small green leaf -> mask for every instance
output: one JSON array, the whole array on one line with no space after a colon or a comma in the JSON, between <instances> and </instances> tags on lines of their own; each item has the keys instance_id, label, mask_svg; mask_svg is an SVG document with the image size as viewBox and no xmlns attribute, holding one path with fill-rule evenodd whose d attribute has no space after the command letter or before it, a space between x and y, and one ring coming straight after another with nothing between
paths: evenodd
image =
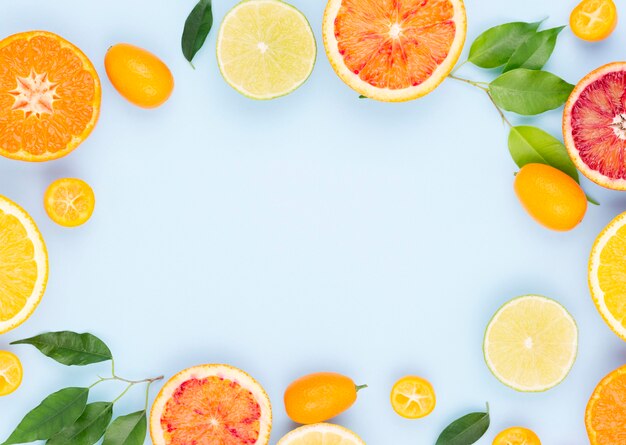
<instances>
[{"instance_id":1,"label":"small green leaf","mask_svg":"<svg viewBox=\"0 0 626 445\"><path fill-rule=\"evenodd\" d=\"M84 411L87 402L89 390L88 388L80 388L72 387L63 389L50 395L38 406L29 412L23 419L11 435L2 445L22 444L39 440L47 440L62 430L74 424Z\"/></svg>"},{"instance_id":2,"label":"small green leaf","mask_svg":"<svg viewBox=\"0 0 626 445\"><path fill-rule=\"evenodd\" d=\"M68 331L52 332L43 334L30 338L17 341L11 343L12 345L23 344L33 345L44 354L60 363L69 366L75 365L82 366L105 361L112 359L112 353L103 341L89 333L80 334Z\"/></svg>"},{"instance_id":3,"label":"small green leaf","mask_svg":"<svg viewBox=\"0 0 626 445\"><path fill-rule=\"evenodd\" d=\"M587 194L586 195L587 201L592 204L598 206L600 205L600 203L592 197Z\"/></svg>"},{"instance_id":4,"label":"small green leaf","mask_svg":"<svg viewBox=\"0 0 626 445\"><path fill-rule=\"evenodd\" d=\"M495 68L504 65L512 56L515 51L531 36L536 32L540 22L532 23L514 22L492 27L477 37L470 48L469 61L478 66L484 68Z\"/></svg>"},{"instance_id":5,"label":"small green leaf","mask_svg":"<svg viewBox=\"0 0 626 445\"><path fill-rule=\"evenodd\" d=\"M516 50L506 64L503 70L505 72L519 68L525 68L533 70L541 70L551 56L555 48L558 36L565 26L555 28L549 29L533 34L523 43Z\"/></svg>"},{"instance_id":6,"label":"small green leaf","mask_svg":"<svg viewBox=\"0 0 626 445\"><path fill-rule=\"evenodd\" d=\"M192 10L185 22L181 43L183 53L186 59L191 63L196 54L202 47L213 25L213 17L211 0L200 0Z\"/></svg>"},{"instance_id":7,"label":"small green leaf","mask_svg":"<svg viewBox=\"0 0 626 445\"><path fill-rule=\"evenodd\" d=\"M437 440L436 445L470 445L478 441L485 433L489 427L490 423L489 408L487 404L487 412L477 412L468 414L456 420L444 429Z\"/></svg>"},{"instance_id":8,"label":"small green leaf","mask_svg":"<svg viewBox=\"0 0 626 445\"><path fill-rule=\"evenodd\" d=\"M504 73L489 84L489 92L495 103L503 109L523 115L536 115L560 107L566 101L574 87L557 76L545 71L537 71L521 68Z\"/></svg>"},{"instance_id":9,"label":"small green leaf","mask_svg":"<svg viewBox=\"0 0 626 445\"><path fill-rule=\"evenodd\" d=\"M368 97L364 95L359 95L359 99L368 99Z\"/></svg>"},{"instance_id":10,"label":"small green leaf","mask_svg":"<svg viewBox=\"0 0 626 445\"><path fill-rule=\"evenodd\" d=\"M146 411L144 410L116 418L106 431L102 445L143 445L145 440L147 428Z\"/></svg>"},{"instance_id":11,"label":"small green leaf","mask_svg":"<svg viewBox=\"0 0 626 445\"><path fill-rule=\"evenodd\" d=\"M546 164L561 170L579 183L579 176L575 166L568 154L566 148L560 141L541 129L531 126L517 126L511 128L508 140L509 150L514 161L520 168L527 164L536 163Z\"/></svg>"},{"instance_id":12,"label":"small green leaf","mask_svg":"<svg viewBox=\"0 0 626 445\"><path fill-rule=\"evenodd\" d=\"M64 429L47 441L47 445L92 445L99 441L105 432L111 420L112 416L113 403L107 402L96 402L87 405L83 413L74 424Z\"/></svg>"}]
</instances>

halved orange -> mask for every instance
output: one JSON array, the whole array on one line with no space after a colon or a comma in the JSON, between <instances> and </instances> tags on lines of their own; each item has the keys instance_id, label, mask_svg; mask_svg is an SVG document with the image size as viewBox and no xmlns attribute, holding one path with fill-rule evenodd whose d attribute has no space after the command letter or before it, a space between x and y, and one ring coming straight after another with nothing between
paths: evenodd
<instances>
[{"instance_id":1,"label":"halved orange","mask_svg":"<svg viewBox=\"0 0 626 445\"><path fill-rule=\"evenodd\" d=\"M423 378L416 376L406 376L395 383L392 389L390 398L393 409L399 415L408 419L416 419L424 417L428 415L434 410L436 403L436 398L434 389L430 382Z\"/></svg>"},{"instance_id":2,"label":"halved orange","mask_svg":"<svg viewBox=\"0 0 626 445\"><path fill-rule=\"evenodd\" d=\"M0 41L0 154L9 158L26 161L47 161L67 155L88 137L98 120L101 100L101 87L98 75L92 63L78 48L58 35L44 31L33 31L13 35Z\"/></svg>"},{"instance_id":3,"label":"halved orange","mask_svg":"<svg viewBox=\"0 0 626 445\"><path fill-rule=\"evenodd\" d=\"M8 351L0 351L0 396L5 396L10 394L17 390L22 381L23 375L23 370L22 365L18 357L14 354Z\"/></svg>"},{"instance_id":4,"label":"halved orange","mask_svg":"<svg viewBox=\"0 0 626 445\"><path fill-rule=\"evenodd\" d=\"M609 374L597 385L587 405L585 415L585 422L587 431L591 445L626 445L626 437L624 434L624 426L626 423L626 405L623 400L626 400L626 366L622 366Z\"/></svg>"},{"instance_id":5,"label":"halved orange","mask_svg":"<svg viewBox=\"0 0 626 445\"><path fill-rule=\"evenodd\" d=\"M228 365L211 364L198 366L187 369L172 377L164 386L153 404L150 420L150 431L153 445L188 445L192 444L213 445L268 445L272 421L271 405L268 396L259 383L243 371Z\"/></svg>"},{"instance_id":6,"label":"halved orange","mask_svg":"<svg viewBox=\"0 0 626 445\"><path fill-rule=\"evenodd\" d=\"M323 36L326 52L332 66L340 78L352 88L368 98L391 102L412 100L428 94L448 76L460 56L466 38L466 14L463 0L396 0L392 1L370 0L329 0L323 19Z\"/></svg>"},{"instance_id":7,"label":"halved orange","mask_svg":"<svg viewBox=\"0 0 626 445\"><path fill-rule=\"evenodd\" d=\"M89 220L93 213L95 206L95 195L91 187L83 180L76 178L62 178L56 180L50 184L45 193L44 198L44 207L49 217L58 224L65 227L75 227L83 224Z\"/></svg>"}]
</instances>

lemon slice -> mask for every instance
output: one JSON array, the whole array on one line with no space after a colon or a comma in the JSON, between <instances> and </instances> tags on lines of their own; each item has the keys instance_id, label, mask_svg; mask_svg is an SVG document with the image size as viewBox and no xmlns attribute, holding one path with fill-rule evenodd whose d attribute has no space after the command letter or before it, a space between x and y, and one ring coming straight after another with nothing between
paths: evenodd
<instances>
[{"instance_id":1,"label":"lemon slice","mask_svg":"<svg viewBox=\"0 0 626 445\"><path fill-rule=\"evenodd\" d=\"M487 327L484 340L484 352L487 365L495 376L503 383L518 391L531 392L545 391L555 386L565 379L572 367L576 358L578 341L578 330L574 320L564 307L555 301L542 296L528 295L511 300L498 310Z\"/></svg>"},{"instance_id":2,"label":"lemon slice","mask_svg":"<svg viewBox=\"0 0 626 445\"><path fill-rule=\"evenodd\" d=\"M7 351L0 351L0 396L5 396L15 392L22 382L23 370L21 363L18 357L12 353Z\"/></svg>"},{"instance_id":3,"label":"lemon slice","mask_svg":"<svg viewBox=\"0 0 626 445\"><path fill-rule=\"evenodd\" d=\"M353 432L343 427L337 425L324 423L319 423L298 428L292 431L279 440L277 445L365 445L362 439Z\"/></svg>"},{"instance_id":4,"label":"lemon slice","mask_svg":"<svg viewBox=\"0 0 626 445\"><path fill-rule=\"evenodd\" d=\"M626 341L626 212L618 216L600 233L595 242L592 249L589 262L588 277L589 285L593 300L598 310L608 325L617 335Z\"/></svg>"},{"instance_id":5,"label":"lemon slice","mask_svg":"<svg viewBox=\"0 0 626 445\"><path fill-rule=\"evenodd\" d=\"M317 49L313 32L305 16L293 6L278 0L248 0L240 3L227 14L221 25L217 40L217 57L220 70L226 81L238 92L253 99L271 99L288 94L303 84L309 77L314 67Z\"/></svg>"},{"instance_id":6,"label":"lemon slice","mask_svg":"<svg viewBox=\"0 0 626 445\"><path fill-rule=\"evenodd\" d=\"M39 303L45 290L48 274L48 260L46 248L41 234L32 219L21 207L4 197L0 195L0 334L15 328L29 318Z\"/></svg>"}]
</instances>

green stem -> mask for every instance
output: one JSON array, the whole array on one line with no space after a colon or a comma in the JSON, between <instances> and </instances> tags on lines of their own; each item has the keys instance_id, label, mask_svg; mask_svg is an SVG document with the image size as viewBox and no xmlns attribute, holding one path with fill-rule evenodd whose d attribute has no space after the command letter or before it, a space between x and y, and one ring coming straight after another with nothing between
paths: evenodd
<instances>
[{"instance_id":1,"label":"green stem","mask_svg":"<svg viewBox=\"0 0 626 445\"><path fill-rule=\"evenodd\" d=\"M190 66L195 70L196 69L193 63L191 62L193 61L189 61Z\"/></svg>"},{"instance_id":2,"label":"green stem","mask_svg":"<svg viewBox=\"0 0 626 445\"><path fill-rule=\"evenodd\" d=\"M368 388L368 385L366 384L362 385L357 385L356 388L356 392L358 392L363 389Z\"/></svg>"},{"instance_id":3,"label":"green stem","mask_svg":"<svg viewBox=\"0 0 626 445\"><path fill-rule=\"evenodd\" d=\"M490 92L487 91L487 95L494 106L500 115L504 123L505 123L510 127L508 128L512 128L513 126L509 120L507 118L503 111L497 104L493 98Z\"/></svg>"},{"instance_id":4,"label":"green stem","mask_svg":"<svg viewBox=\"0 0 626 445\"><path fill-rule=\"evenodd\" d=\"M145 403L144 410L147 411L148 407L149 398L149 394L150 388L153 382L155 381L149 381L146 387Z\"/></svg>"},{"instance_id":5,"label":"green stem","mask_svg":"<svg viewBox=\"0 0 626 445\"><path fill-rule=\"evenodd\" d=\"M467 63L469 62L469 59L467 59L459 64L452 70L451 75L455 74L455 73Z\"/></svg>"},{"instance_id":6,"label":"green stem","mask_svg":"<svg viewBox=\"0 0 626 445\"><path fill-rule=\"evenodd\" d=\"M473 81L465 78L459 77L451 73L448 77L455 80L469 84L486 92L488 92L488 88L486 86L489 84L485 82Z\"/></svg>"},{"instance_id":7,"label":"green stem","mask_svg":"<svg viewBox=\"0 0 626 445\"><path fill-rule=\"evenodd\" d=\"M112 403L115 403L120 399L136 384L132 383L129 383L126 388L118 397L114 399Z\"/></svg>"}]
</instances>

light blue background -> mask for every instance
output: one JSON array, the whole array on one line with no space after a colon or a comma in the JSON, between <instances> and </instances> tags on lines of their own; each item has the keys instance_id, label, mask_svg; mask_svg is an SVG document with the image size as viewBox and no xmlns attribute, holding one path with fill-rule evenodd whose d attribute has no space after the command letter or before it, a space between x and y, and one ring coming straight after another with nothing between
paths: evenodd
<instances>
[{"instance_id":1,"label":"light blue background","mask_svg":"<svg viewBox=\"0 0 626 445\"><path fill-rule=\"evenodd\" d=\"M506 131L485 95L467 85L448 81L425 99L399 105L362 100L336 77L326 58L320 37L324 1L292 0L309 17L318 41L319 59L311 79L291 96L269 102L255 102L237 94L221 79L214 56L215 28L192 70L179 51L182 25L195 0L113 0L102 2L71 0L3 1L0 22L1 36L37 28L57 32L82 48L93 60L103 82L102 116L94 133L77 151L62 160L38 165L0 159L0 192L24 206L37 221L49 248L51 272L47 293L35 315L21 328L0 337L0 347L19 353L25 368L24 385L13 395L0 399L0 438L4 439L24 414L47 394L67 385L90 385L109 365L66 369L26 346L10 347L8 342L49 330L91 331L106 340L116 356L119 374L133 379L174 372L199 363L226 362L247 370L265 386L274 404L273 443L292 427L285 414L281 397L288 382L306 373L325 370L340 371L369 386L352 409L336 421L357 431L369 445L432 444L443 427L460 415L491 403L493 426L480 444L489 444L499 429L519 424L533 428L547 445L587 444L583 416L588 396L602 376L626 361L626 346L605 326L591 302L586 283L587 256L595 236L616 215L626 209L626 196L583 181L586 190L603 203L590 209L583 223L571 233L551 233L529 220L511 190L515 166L506 150ZM509 298L535 292L560 300L576 316L581 334L578 361L564 384L544 394L519 394L495 381L483 362L481 347L484 327L496 309ZM175 93L164 107L149 112L129 105L112 88L102 67L106 49L117 42L130 42L157 52L171 68L176 79ZM469 0L468 43L486 28L506 21L547 19L546 26L564 25L576 1ZM42 195L52 179L78 175L92 184L98 200L93 220L79 229L56 227L43 212ZM608 41L597 44L581 42L565 29L548 68L573 83L600 64L624 58L625 22ZM429 378L436 388L439 403L433 414L420 421L405 421L392 412L387 398L394 380L410 372ZM559 135L560 111L529 120L511 116L514 123L531 122ZM137 387L115 409L119 415L143 406L143 391ZM94 390L96 398L114 398L123 388L112 384ZM219 0L214 5L216 27L235 0ZM460 73L476 80L489 80L491 75L466 66Z\"/></svg>"}]
</instances>

